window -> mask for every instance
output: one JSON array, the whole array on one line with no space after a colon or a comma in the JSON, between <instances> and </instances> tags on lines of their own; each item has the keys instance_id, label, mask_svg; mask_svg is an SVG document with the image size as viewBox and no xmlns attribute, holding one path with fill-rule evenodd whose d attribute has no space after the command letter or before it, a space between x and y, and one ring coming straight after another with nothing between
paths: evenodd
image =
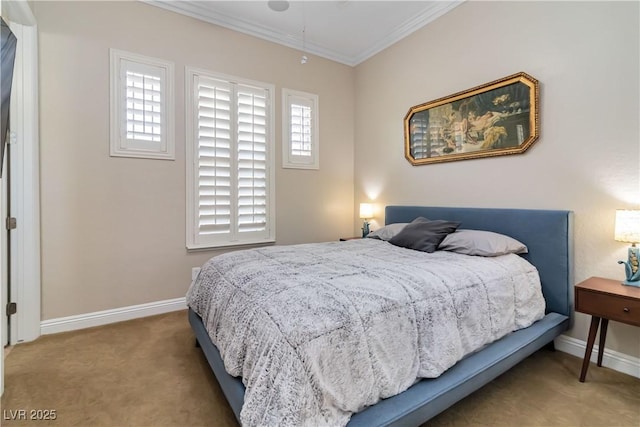
<instances>
[{"instance_id":1,"label":"window","mask_svg":"<svg viewBox=\"0 0 640 427\"><path fill-rule=\"evenodd\" d=\"M271 101L274 90L272 85L211 73L186 67L187 191L187 247L191 249L271 242L275 241L274 213L275 209L272 145L274 140Z\"/></svg>"},{"instance_id":2,"label":"window","mask_svg":"<svg viewBox=\"0 0 640 427\"><path fill-rule=\"evenodd\" d=\"M283 168L319 169L318 104L318 95L287 89L283 89L283 135L284 139L283 148Z\"/></svg>"},{"instance_id":3,"label":"window","mask_svg":"<svg viewBox=\"0 0 640 427\"><path fill-rule=\"evenodd\" d=\"M173 160L175 157L173 121L174 110L173 89L173 63L117 50L111 48L110 53L111 77L111 139L110 152L111 156L151 158Z\"/></svg>"}]
</instances>

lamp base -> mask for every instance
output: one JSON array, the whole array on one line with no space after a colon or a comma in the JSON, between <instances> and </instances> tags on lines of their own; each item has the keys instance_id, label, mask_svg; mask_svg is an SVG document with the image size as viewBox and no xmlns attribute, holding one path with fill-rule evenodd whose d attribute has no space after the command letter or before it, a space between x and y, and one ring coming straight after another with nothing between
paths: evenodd
<instances>
[{"instance_id":1,"label":"lamp base","mask_svg":"<svg viewBox=\"0 0 640 427\"><path fill-rule=\"evenodd\" d=\"M362 237L365 238L370 232L369 223L366 221L364 221L362 229Z\"/></svg>"},{"instance_id":2,"label":"lamp base","mask_svg":"<svg viewBox=\"0 0 640 427\"><path fill-rule=\"evenodd\" d=\"M626 280L622 282L622 286L623 285L627 286L640 287L640 281L630 281Z\"/></svg>"},{"instance_id":3,"label":"lamp base","mask_svg":"<svg viewBox=\"0 0 640 427\"><path fill-rule=\"evenodd\" d=\"M640 287L640 270L639 266L640 252L640 248L636 247L635 244L628 248L628 261L618 261L618 264L624 264L625 266L626 280L621 284L628 286Z\"/></svg>"}]
</instances>

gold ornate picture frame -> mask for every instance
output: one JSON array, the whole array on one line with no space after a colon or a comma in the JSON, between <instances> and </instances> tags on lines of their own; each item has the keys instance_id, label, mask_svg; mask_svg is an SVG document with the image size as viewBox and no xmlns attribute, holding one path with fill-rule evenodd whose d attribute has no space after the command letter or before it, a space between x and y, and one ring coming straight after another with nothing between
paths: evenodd
<instances>
[{"instance_id":1,"label":"gold ornate picture frame","mask_svg":"<svg viewBox=\"0 0 640 427\"><path fill-rule=\"evenodd\" d=\"M419 165L494 156L524 153L539 137L539 82L524 71L480 86L410 108L404 119L405 158L413 165Z\"/></svg>"}]
</instances>

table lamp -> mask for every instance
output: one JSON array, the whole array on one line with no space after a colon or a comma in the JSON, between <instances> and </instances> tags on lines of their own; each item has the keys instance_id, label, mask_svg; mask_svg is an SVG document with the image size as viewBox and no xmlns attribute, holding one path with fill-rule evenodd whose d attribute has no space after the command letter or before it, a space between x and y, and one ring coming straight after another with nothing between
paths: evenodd
<instances>
[{"instance_id":1,"label":"table lamp","mask_svg":"<svg viewBox=\"0 0 640 427\"><path fill-rule=\"evenodd\" d=\"M360 203L360 218L364 220L362 231L362 238L366 237L370 231L369 226L369 222L366 220L373 218L373 205L369 203Z\"/></svg>"},{"instance_id":2,"label":"table lamp","mask_svg":"<svg viewBox=\"0 0 640 427\"><path fill-rule=\"evenodd\" d=\"M640 242L640 210L621 210L616 210L615 233L615 240L632 244L628 249L628 261L618 261L619 264L625 264L626 280L621 284L631 286L640 287L640 272L638 263L640 252L636 244Z\"/></svg>"}]
</instances>

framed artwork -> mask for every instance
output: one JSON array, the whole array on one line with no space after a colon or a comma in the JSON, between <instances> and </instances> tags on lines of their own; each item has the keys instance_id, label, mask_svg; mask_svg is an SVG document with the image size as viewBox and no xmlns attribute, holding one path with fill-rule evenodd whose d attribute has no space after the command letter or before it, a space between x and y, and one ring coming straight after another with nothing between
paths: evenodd
<instances>
[{"instance_id":1,"label":"framed artwork","mask_svg":"<svg viewBox=\"0 0 640 427\"><path fill-rule=\"evenodd\" d=\"M539 137L539 85L538 80L522 72L480 86L410 108L404 119L405 156L412 165L418 165L484 157L524 153Z\"/></svg>"}]
</instances>

